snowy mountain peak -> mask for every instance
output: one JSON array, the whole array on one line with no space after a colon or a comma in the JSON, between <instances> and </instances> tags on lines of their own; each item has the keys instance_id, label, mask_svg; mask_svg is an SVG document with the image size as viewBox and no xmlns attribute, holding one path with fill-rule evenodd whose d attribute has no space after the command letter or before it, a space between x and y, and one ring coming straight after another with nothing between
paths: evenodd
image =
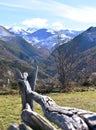
<instances>
[{"instance_id":1,"label":"snowy mountain peak","mask_svg":"<svg viewBox=\"0 0 96 130\"><path fill-rule=\"evenodd\" d=\"M12 36L12 35L7 29L2 26L0 26L0 36L3 37L7 37Z\"/></svg>"},{"instance_id":2,"label":"snowy mountain peak","mask_svg":"<svg viewBox=\"0 0 96 130\"><path fill-rule=\"evenodd\" d=\"M23 29L22 28L17 26L14 26L8 29L8 30L13 33L17 35L23 36L21 35L27 35L27 32Z\"/></svg>"},{"instance_id":3,"label":"snowy mountain peak","mask_svg":"<svg viewBox=\"0 0 96 130\"><path fill-rule=\"evenodd\" d=\"M78 35L84 31L74 31L76 30L64 29L66 30L62 30L60 31L61 35L62 33L66 35L67 36L68 36L72 38L76 37Z\"/></svg>"},{"instance_id":4,"label":"snowy mountain peak","mask_svg":"<svg viewBox=\"0 0 96 130\"><path fill-rule=\"evenodd\" d=\"M26 32L24 29L17 27L13 27L9 29L10 32L14 32L13 33L22 37L28 42L33 45L35 45L35 47L40 48L46 48L50 50L51 49L55 47L56 45L57 43L58 45L58 34L60 34L60 38L61 44L67 43L69 40L73 39L73 38L81 33L81 31L76 31L67 29L63 30L61 30L57 31L53 29L43 28L39 29L33 28L29 27L31 28L26 29Z\"/></svg>"},{"instance_id":5,"label":"snowy mountain peak","mask_svg":"<svg viewBox=\"0 0 96 130\"><path fill-rule=\"evenodd\" d=\"M12 26L14 27L9 28L9 31L16 33L17 33L23 30L22 28L17 26Z\"/></svg>"},{"instance_id":6,"label":"snowy mountain peak","mask_svg":"<svg viewBox=\"0 0 96 130\"><path fill-rule=\"evenodd\" d=\"M88 32L96 32L96 27L91 26L91 27L86 30Z\"/></svg>"},{"instance_id":7,"label":"snowy mountain peak","mask_svg":"<svg viewBox=\"0 0 96 130\"><path fill-rule=\"evenodd\" d=\"M48 32L52 34L57 34L55 33L57 32L52 29L47 29L47 33Z\"/></svg>"},{"instance_id":8,"label":"snowy mountain peak","mask_svg":"<svg viewBox=\"0 0 96 130\"><path fill-rule=\"evenodd\" d=\"M32 33L38 30L37 28L29 28L25 30L27 31L25 32Z\"/></svg>"}]
</instances>

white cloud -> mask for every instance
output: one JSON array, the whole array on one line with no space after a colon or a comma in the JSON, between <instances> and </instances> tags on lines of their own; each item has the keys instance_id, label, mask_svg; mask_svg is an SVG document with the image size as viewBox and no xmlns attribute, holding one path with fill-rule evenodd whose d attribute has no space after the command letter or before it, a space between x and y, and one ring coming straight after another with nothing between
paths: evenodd
<instances>
[{"instance_id":1,"label":"white cloud","mask_svg":"<svg viewBox=\"0 0 96 130\"><path fill-rule=\"evenodd\" d=\"M57 9L59 10L56 15L58 15L58 16L63 18L64 17L69 19L72 20L84 23L96 23L96 8L84 7L77 7L79 8L72 7L68 6L70 7L65 7L65 9L60 8L62 9Z\"/></svg>"},{"instance_id":2,"label":"white cloud","mask_svg":"<svg viewBox=\"0 0 96 130\"><path fill-rule=\"evenodd\" d=\"M3 6L16 8L24 8L25 6L21 4L17 3L12 3L8 2L10 3L6 2L0 2L0 5Z\"/></svg>"},{"instance_id":3,"label":"white cloud","mask_svg":"<svg viewBox=\"0 0 96 130\"><path fill-rule=\"evenodd\" d=\"M61 30L64 29L64 25L60 22L53 22L55 23L51 23L53 24L51 25L53 29L57 30Z\"/></svg>"},{"instance_id":4,"label":"white cloud","mask_svg":"<svg viewBox=\"0 0 96 130\"><path fill-rule=\"evenodd\" d=\"M46 19L37 18L33 18L33 19L26 20L22 22L22 24L27 26L28 27L34 27L39 28L43 28L48 26L48 20Z\"/></svg>"},{"instance_id":5,"label":"white cloud","mask_svg":"<svg viewBox=\"0 0 96 130\"><path fill-rule=\"evenodd\" d=\"M51 22L46 19L40 18L31 18L33 19L25 20L23 21L22 24L28 27L33 27L40 28L44 28L48 27L49 28L53 28L55 30L59 30L64 29L64 27L63 23L59 22L59 21L51 23L49 23Z\"/></svg>"},{"instance_id":6,"label":"white cloud","mask_svg":"<svg viewBox=\"0 0 96 130\"><path fill-rule=\"evenodd\" d=\"M0 5L11 7L19 8L24 9L35 11L38 11L36 12L40 11L41 12L42 10L42 14L45 13L49 12L47 13L50 14L50 17L54 17L67 18L67 19L76 21L84 23L96 23L96 7L90 7L86 6L82 7L84 6L76 7L70 6L60 2L58 2L55 0L45 0L47 1L41 0L26 0L28 1L22 0L17 0L10 3L9 1L9 3L7 2L3 3L5 2L0 2Z\"/></svg>"}]
</instances>

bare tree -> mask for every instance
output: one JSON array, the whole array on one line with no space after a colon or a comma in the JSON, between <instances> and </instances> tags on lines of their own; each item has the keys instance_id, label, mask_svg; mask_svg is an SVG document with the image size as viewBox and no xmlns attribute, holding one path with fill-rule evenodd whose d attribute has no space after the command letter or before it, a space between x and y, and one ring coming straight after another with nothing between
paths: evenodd
<instances>
[{"instance_id":1,"label":"bare tree","mask_svg":"<svg viewBox=\"0 0 96 130\"><path fill-rule=\"evenodd\" d=\"M75 62L77 58L77 56L78 55L74 54L75 53L71 51L72 46L71 44L67 45L66 50L64 48L62 44L61 46L61 42L60 40L61 36L59 34L58 36L58 46L54 54L53 54L55 61L56 65L55 63L57 70L58 74L58 78L61 86L61 89L65 90L68 86L69 87L70 80L72 77L73 72L72 70L75 66ZM67 44L66 42L65 44Z\"/></svg>"}]
</instances>

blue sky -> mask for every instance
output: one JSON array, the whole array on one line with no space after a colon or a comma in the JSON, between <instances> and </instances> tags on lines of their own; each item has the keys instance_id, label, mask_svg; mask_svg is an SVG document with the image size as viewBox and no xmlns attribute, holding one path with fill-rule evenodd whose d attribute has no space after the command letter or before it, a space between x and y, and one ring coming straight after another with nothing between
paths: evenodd
<instances>
[{"instance_id":1,"label":"blue sky","mask_svg":"<svg viewBox=\"0 0 96 130\"><path fill-rule=\"evenodd\" d=\"M83 30L88 28L91 26L96 26L96 0L15 0L0 0L0 24L7 27L11 27L13 26L26 28L31 27L41 28L45 28L64 29L68 28L71 29Z\"/></svg>"}]
</instances>

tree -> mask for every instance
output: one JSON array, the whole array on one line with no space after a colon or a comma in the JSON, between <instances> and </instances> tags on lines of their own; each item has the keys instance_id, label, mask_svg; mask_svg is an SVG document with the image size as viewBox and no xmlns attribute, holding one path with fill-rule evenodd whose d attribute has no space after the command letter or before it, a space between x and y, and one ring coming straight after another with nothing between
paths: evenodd
<instances>
[{"instance_id":1,"label":"tree","mask_svg":"<svg viewBox=\"0 0 96 130\"><path fill-rule=\"evenodd\" d=\"M66 50L64 49L64 45L65 44L61 45L61 40L60 42L61 36L62 35L58 35L58 46L54 52L53 54L56 65L57 70L58 74L58 78L61 86L61 89L66 90L67 87L69 87L70 79L71 81L73 72L72 70L75 66L75 62L77 58L76 59L77 55L73 52L72 51L72 45L70 44L69 43L66 47L67 42L66 44L65 42Z\"/></svg>"}]
</instances>

